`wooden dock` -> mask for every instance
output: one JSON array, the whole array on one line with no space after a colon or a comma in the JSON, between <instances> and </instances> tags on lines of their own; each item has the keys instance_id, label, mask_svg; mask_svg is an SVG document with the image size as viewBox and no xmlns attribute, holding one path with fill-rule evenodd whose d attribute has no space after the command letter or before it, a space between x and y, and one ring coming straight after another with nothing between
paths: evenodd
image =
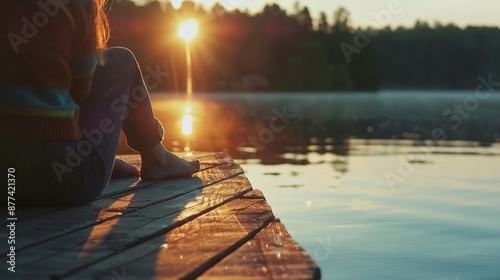
<instances>
[{"instance_id":1,"label":"wooden dock","mask_svg":"<svg viewBox=\"0 0 500 280\"><path fill-rule=\"evenodd\" d=\"M253 189L240 167L225 153L192 153L181 157L200 160L202 169L192 177L159 181L142 181L137 178L126 178L113 180L97 200L87 205L70 208L36 208L16 209L16 254L15 273L8 271L6 263L8 252L5 235L1 239L1 260L3 268L0 272L0 279L186 279L320 279L320 270L311 258L290 236L283 225L274 215L261 192ZM130 155L121 157L136 165L140 165L139 157ZM5 217L2 221L6 229Z\"/></svg>"}]
</instances>

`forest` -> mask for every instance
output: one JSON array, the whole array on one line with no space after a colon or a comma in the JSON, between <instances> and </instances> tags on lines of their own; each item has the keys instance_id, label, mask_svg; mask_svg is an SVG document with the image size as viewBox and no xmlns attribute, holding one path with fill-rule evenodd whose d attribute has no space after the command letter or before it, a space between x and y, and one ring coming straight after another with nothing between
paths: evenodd
<instances>
[{"instance_id":1,"label":"forest","mask_svg":"<svg viewBox=\"0 0 500 280\"><path fill-rule=\"evenodd\" d=\"M144 73L150 73L153 78L146 81L152 91L181 92L186 90L186 44L177 34L178 25L186 19L195 18L200 24L199 34L190 44L193 66L193 88L195 92L237 92L241 91L264 92L272 91L293 92L374 91L383 89L426 90L466 90L476 88L478 76L491 77L495 81L500 80L500 28L471 26L461 28L453 24L430 23L418 21L411 27L372 26L364 28L352 26L350 12L341 7L334 11L325 11L314 20L307 7L297 3L293 12L287 12L276 4L267 4L260 13L253 14L238 10L227 11L219 3L207 10L186 0L178 10L168 2L149 1L141 7L128 0L114 0L108 14L112 28L110 45L124 46L134 51Z\"/></svg>"}]
</instances>

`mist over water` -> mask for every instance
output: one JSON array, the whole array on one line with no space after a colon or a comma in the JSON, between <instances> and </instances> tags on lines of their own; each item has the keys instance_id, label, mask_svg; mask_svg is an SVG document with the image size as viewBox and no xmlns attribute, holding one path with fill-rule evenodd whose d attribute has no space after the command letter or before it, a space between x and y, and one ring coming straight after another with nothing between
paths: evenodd
<instances>
[{"instance_id":1,"label":"mist over water","mask_svg":"<svg viewBox=\"0 0 500 280\"><path fill-rule=\"evenodd\" d=\"M279 154L289 151L304 151L311 143L327 149L340 148L349 139L396 139L412 141L416 145L422 145L424 140L433 145L451 145L443 140L472 141L468 145L490 145L500 139L500 94L492 94L484 98L477 98L474 91L399 92L394 90L376 93L274 93L220 94L194 93L192 102L193 132L187 139L181 132L181 119L187 102L184 95L153 94L153 99L156 116L165 126L165 137L164 144L175 151L182 151L188 141L192 150L217 151L227 151L235 158L243 158L249 156ZM126 152L122 145L119 151Z\"/></svg>"}]
</instances>

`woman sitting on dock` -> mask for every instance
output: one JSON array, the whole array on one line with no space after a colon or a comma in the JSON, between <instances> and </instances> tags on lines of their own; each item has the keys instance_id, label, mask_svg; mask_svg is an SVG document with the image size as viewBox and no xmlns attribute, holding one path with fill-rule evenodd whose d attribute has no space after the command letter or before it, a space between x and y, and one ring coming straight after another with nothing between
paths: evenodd
<instances>
[{"instance_id":1,"label":"woman sitting on dock","mask_svg":"<svg viewBox=\"0 0 500 280\"><path fill-rule=\"evenodd\" d=\"M142 161L140 176L146 180L190 176L200 169L199 162L188 162L167 151L162 143L163 127L154 116L148 91L135 58L129 50L124 48L107 48L109 28L104 10L105 0L39 1L5 1L1 10L2 16L1 34L2 56L0 83L0 125L2 132L0 151L1 172L15 169L16 188L15 193L16 205L70 206L88 203L94 200L106 186L112 174L139 176L139 170L122 161L114 160L121 129L125 132L129 146L140 153Z\"/></svg>"}]
</instances>

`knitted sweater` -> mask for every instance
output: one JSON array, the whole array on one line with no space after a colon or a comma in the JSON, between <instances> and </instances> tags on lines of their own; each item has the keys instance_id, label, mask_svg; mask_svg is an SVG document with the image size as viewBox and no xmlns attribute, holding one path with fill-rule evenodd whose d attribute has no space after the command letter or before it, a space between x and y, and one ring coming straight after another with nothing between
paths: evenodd
<instances>
[{"instance_id":1,"label":"knitted sweater","mask_svg":"<svg viewBox=\"0 0 500 280\"><path fill-rule=\"evenodd\" d=\"M97 62L91 39L87 35L89 29L81 19L81 13L75 0L2 0L0 4L0 58L0 129L3 133L2 139L76 140L81 139L81 132L78 124L79 108L78 104L89 95L92 78ZM84 6L88 6L88 1L81 0Z\"/></svg>"}]
</instances>

